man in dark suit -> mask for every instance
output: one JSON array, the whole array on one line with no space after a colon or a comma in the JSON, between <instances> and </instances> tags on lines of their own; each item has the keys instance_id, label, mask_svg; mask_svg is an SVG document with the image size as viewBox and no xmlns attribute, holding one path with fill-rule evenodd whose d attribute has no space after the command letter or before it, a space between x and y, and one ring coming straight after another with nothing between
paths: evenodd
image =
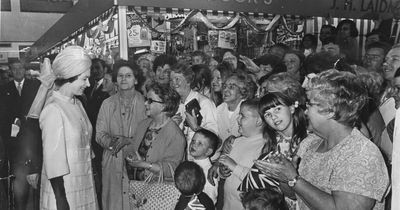
<instances>
[{"instance_id":1,"label":"man in dark suit","mask_svg":"<svg viewBox=\"0 0 400 210\"><path fill-rule=\"evenodd\" d=\"M9 185L9 181L7 178L9 174L8 173L8 166L7 155L5 145L5 140L1 134L0 137L0 209L8 210L9 206L8 189ZM5 118L6 116L6 112L5 105L4 101L0 98L0 128L4 128L6 124Z\"/></svg>"},{"instance_id":2,"label":"man in dark suit","mask_svg":"<svg viewBox=\"0 0 400 210\"><path fill-rule=\"evenodd\" d=\"M96 131L95 126L96 128L97 117L101 106L104 100L109 97L108 93L103 91L103 84L104 76L106 72L106 64L104 60L99 59L95 58L96 59L92 59L91 74L89 81L90 81L90 87L85 89L85 95L87 99L87 104L85 108L88 116L93 126L93 130L91 143L94 154L95 152L95 157L92 161L92 163L98 200L101 201L101 182L102 178L101 173L102 167L101 167L103 148L95 141ZM101 205L101 202L98 203Z\"/></svg>"},{"instance_id":3,"label":"man in dark suit","mask_svg":"<svg viewBox=\"0 0 400 210\"><path fill-rule=\"evenodd\" d=\"M378 31L382 32L385 36L389 37L389 41L391 44L395 44L399 43L400 39L400 35L399 37L400 31L400 1L396 1L393 6L392 15L393 13L393 18L389 19L382 20L380 24L379 23Z\"/></svg>"},{"instance_id":4,"label":"man in dark suit","mask_svg":"<svg viewBox=\"0 0 400 210\"><path fill-rule=\"evenodd\" d=\"M15 209L26 209L31 194L33 198L33 209L38 209L39 201L39 192L34 190L30 193L32 187L27 180L38 180L41 168L41 145L40 130L37 123L33 123L36 127L34 133L27 133L25 128L27 124L32 123L26 117L41 83L37 80L29 80L24 78L25 74L25 67L21 61L15 59L9 66L13 76L13 80L8 83L2 88L1 99L5 105L5 122L2 130L1 135L5 140L5 144L7 149L7 157L11 165L11 171L15 178L13 181L13 193L15 201ZM32 137L35 135L36 139ZM38 185L32 182L33 184Z\"/></svg>"}]
</instances>

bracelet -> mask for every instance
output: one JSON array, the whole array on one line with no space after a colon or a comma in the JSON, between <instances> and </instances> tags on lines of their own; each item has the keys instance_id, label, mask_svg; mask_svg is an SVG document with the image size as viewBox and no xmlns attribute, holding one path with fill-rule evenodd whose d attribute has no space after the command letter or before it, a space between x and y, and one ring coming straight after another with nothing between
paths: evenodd
<instances>
[{"instance_id":1,"label":"bracelet","mask_svg":"<svg viewBox=\"0 0 400 210\"><path fill-rule=\"evenodd\" d=\"M150 162L149 166L145 169L150 170L153 166L154 165Z\"/></svg>"}]
</instances>

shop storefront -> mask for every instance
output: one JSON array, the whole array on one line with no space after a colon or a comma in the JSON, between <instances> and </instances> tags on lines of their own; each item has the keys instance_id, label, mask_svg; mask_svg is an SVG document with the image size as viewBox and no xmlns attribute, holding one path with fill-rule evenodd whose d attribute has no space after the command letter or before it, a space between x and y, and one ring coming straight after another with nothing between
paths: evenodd
<instances>
[{"instance_id":1,"label":"shop storefront","mask_svg":"<svg viewBox=\"0 0 400 210\"><path fill-rule=\"evenodd\" d=\"M160 53L167 53L182 57L192 51L200 49L214 56L217 49L234 49L240 53L254 57L262 53L270 46L277 42L283 42L296 49L304 33L318 34L321 25L329 23L335 25L341 19L335 17L348 18L355 20L360 31L359 42L363 43L363 36L375 26L372 19L385 18L384 15L390 15L393 0L331 0L327 1L315 0L174 0L81 0L36 42L31 48L29 59L35 59L55 54L69 45L79 45L84 47L95 57L100 57L110 63L119 58L127 59L132 57L140 50L148 50L155 54Z\"/></svg>"}]
</instances>

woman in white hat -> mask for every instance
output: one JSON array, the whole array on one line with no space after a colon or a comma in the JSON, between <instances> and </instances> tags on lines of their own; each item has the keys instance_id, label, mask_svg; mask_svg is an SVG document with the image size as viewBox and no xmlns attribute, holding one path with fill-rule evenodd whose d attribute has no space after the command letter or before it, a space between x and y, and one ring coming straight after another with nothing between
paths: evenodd
<instances>
[{"instance_id":1,"label":"woman in white hat","mask_svg":"<svg viewBox=\"0 0 400 210\"><path fill-rule=\"evenodd\" d=\"M96 197L91 162L92 156L90 143L91 139L92 127L80 101L75 97L83 94L84 89L90 85L88 79L90 75L91 60L81 47L75 46L71 46L64 49L54 60L52 67L55 78L53 91L40 115L39 122L42 130L43 148L43 164L41 184L40 209L98 209L98 206Z\"/></svg>"}]
</instances>

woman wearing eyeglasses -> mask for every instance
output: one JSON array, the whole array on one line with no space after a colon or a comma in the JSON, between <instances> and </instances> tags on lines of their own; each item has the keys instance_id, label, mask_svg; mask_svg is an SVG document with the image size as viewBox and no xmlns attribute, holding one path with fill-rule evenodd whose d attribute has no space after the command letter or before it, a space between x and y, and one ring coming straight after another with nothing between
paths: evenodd
<instances>
[{"instance_id":1,"label":"woman wearing eyeglasses","mask_svg":"<svg viewBox=\"0 0 400 210\"><path fill-rule=\"evenodd\" d=\"M367 100L367 94L354 74L347 72L340 72L336 70L328 70L312 78L307 87L307 96L308 100L306 113L313 131L315 135L308 135L300 144L297 155L301 159L297 170L295 164L291 162L282 155L273 155L266 161L258 160L254 163L264 174L282 183L286 183L297 196L298 204L298 209L304 210L309 209L322 209L326 210L341 209L384 209L384 199L389 183L388 172L382 154L376 145L362 134L357 128L360 122L360 113Z\"/></svg>"},{"instance_id":2,"label":"woman wearing eyeglasses","mask_svg":"<svg viewBox=\"0 0 400 210\"><path fill-rule=\"evenodd\" d=\"M145 103L147 119L140 122L138 126L137 131L134 136L135 141L128 147L129 155L127 158L129 164L135 168L135 180L144 180L151 172L157 176L153 176L153 180L157 180L158 175L162 169L163 171L164 179L172 179L171 168L174 170L180 162L184 160L186 141L182 131L178 126L171 118L177 111L179 106L180 98L179 94L171 88L155 83L147 87L146 103Z\"/></svg>"},{"instance_id":3,"label":"woman wearing eyeglasses","mask_svg":"<svg viewBox=\"0 0 400 210\"><path fill-rule=\"evenodd\" d=\"M128 194L128 179L124 156L127 145L134 143L133 135L140 121L145 119L145 100L142 94L135 90L142 79L140 69L136 64L121 60L115 63L113 73L117 80L117 84L119 92L105 100L102 105L99 113L96 128L96 140L103 148L102 173L102 201L103 209L122 209L120 210L130 209Z\"/></svg>"}]
</instances>

